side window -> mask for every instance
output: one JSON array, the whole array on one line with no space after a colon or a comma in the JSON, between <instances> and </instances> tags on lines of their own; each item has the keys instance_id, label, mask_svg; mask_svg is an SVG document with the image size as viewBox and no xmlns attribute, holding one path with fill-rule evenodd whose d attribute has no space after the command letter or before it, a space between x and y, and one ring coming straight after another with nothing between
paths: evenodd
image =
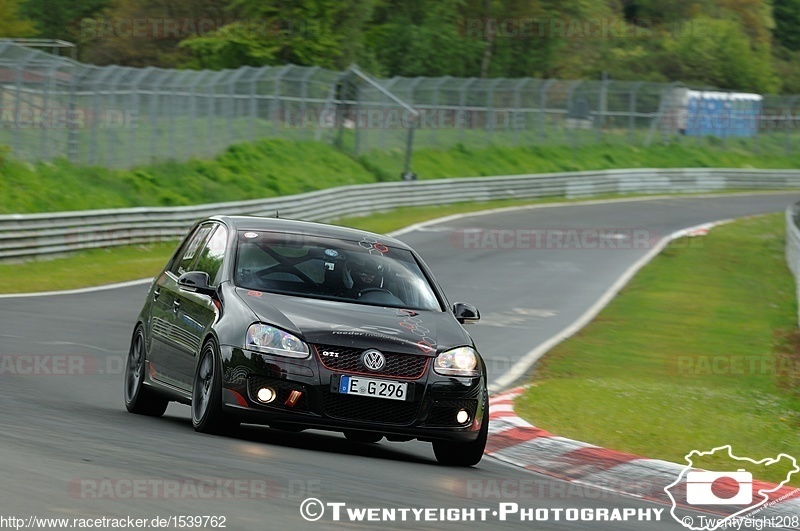
<instances>
[{"instance_id":1,"label":"side window","mask_svg":"<svg viewBox=\"0 0 800 531\"><path fill-rule=\"evenodd\" d=\"M224 258L228 236L228 230L220 224L215 230L202 250L196 263L193 267L194 270L201 271L208 273L211 284L215 285L219 283L218 275Z\"/></svg>"},{"instance_id":2,"label":"side window","mask_svg":"<svg viewBox=\"0 0 800 531\"><path fill-rule=\"evenodd\" d=\"M201 245L206 239L214 226L210 224L200 226L184 245L179 254L179 258L175 261L169 271L178 276L186 272L192 261L196 257L197 252Z\"/></svg>"}]
</instances>

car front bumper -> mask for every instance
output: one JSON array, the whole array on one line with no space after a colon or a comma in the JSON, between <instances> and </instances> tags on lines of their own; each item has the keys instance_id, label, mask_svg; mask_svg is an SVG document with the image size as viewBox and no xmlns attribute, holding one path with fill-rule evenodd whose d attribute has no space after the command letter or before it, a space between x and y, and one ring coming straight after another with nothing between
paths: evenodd
<instances>
[{"instance_id":1,"label":"car front bumper","mask_svg":"<svg viewBox=\"0 0 800 531\"><path fill-rule=\"evenodd\" d=\"M381 433L391 440L417 439L431 441L471 442L477 438L488 402L485 377L449 377L436 374L428 362L423 373L419 378L400 378L382 375L369 376L381 380L408 383L410 399L405 401L340 394L335 392L339 377L350 372L333 370L325 366L313 350L309 358L301 360L263 354L228 346L222 346L223 391L222 396L224 410L242 422L247 423L341 431L356 430ZM275 390L275 399L267 405L258 401L257 392L262 386ZM461 424L456 420L456 413L462 409L468 411L469 419Z\"/></svg>"}]
</instances>

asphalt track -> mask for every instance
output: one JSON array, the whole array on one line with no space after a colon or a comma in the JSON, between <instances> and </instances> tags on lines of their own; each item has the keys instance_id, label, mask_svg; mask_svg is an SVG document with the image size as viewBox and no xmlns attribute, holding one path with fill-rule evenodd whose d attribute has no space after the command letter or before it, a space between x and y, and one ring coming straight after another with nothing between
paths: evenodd
<instances>
[{"instance_id":1,"label":"asphalt track","mask_svg":"<svg viewBox=\"0 0 800 531\"><path fill-rule=\"evenodd\" d=\"M428 443L351 444L339 435L321 432L287 433L260 427L245 427L237 437L204 436L193 432L186 406L172 404L162 420L127 414L122 401L122 366L133 322L148 288L144 285L87 293L1 300L0 312L0 517L145 518L191 515L225 516L228 530L353 528L450 529L499 527L505 529L683 529L670 519L668 507L603 491L592 490L510 467L488 458L471 470L437 466ZM557 334L585 312L621 274L649 251L646 244L627 250L626 245L570 244L557 238L537 247L522 240L510 248L492 247L491 238L468 241L482 248L463 248L463 230L477 228L520 232L544 229L574 229L589 231L620 229L647 231L650 243L675 230L715 220L780 211L799 197L794 193L723 197L658 199L518 210L454 219L400 236L420 252L452 299L476 303L485 319L470 329L495 378L539 343ZM332 522L330 507L318 522L306 522L299 514L300 502L309 497L346 504L350 508L489 508L485 522L465 523L398 521L382 522ZM660 522L572 522L554 521L557 508L664 509ZM493 512L499 504L515 502L522 508L548 509L549 521L521 522L517 513L500 522Z\"/></svg>"}]
</instances>

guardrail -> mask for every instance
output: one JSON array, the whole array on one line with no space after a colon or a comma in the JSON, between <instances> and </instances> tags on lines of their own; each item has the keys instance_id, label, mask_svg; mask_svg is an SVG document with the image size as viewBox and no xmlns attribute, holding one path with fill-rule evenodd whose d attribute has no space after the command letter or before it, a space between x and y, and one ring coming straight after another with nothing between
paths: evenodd
<instances>
[{"instance_id":1,"label":"guardrail","mask_svg":"<svg viewBox=\"0 0 800 531\"><path fill-rule=\"evenodd\" d=\"M21 259L85 249L177 239L195 220L214 214L274 215L277 210L283 218L323 221L349 216L362 215L403 206L417 206L516 198L523 199L555 196L582 197L613 193L677 193L719 191L735 189L773 189L800 188L800 170L708 169L626 169L596 171L397 182L348 186L284 197L183 207L100 210L0 216L0 260Z\"/></svg>"}]
</instances>

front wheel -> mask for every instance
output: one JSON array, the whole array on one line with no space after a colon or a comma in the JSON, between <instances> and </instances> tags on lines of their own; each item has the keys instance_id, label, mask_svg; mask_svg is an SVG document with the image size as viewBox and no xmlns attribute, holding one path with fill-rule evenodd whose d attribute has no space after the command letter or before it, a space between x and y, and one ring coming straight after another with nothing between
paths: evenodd
<instances>
[{"instance_id":1,"label":"front wheel","mask_svg":"<svg viewBox=\"0 0 800 531\"><path fill-rule=\"evenodd\" d=\"M222 410L221 388L222 389L220 361L214 341L208 341L202 349L196 371L192 391L191 412L193 428L200 433L224 434L234 430L238 427L238 423L226 417Z\"/></svg>"},{"instance_id":2,"label":"front wheel","mask_svg":"<svg viewBox=\"0 0 800 531\"><path fill-rule=\"evenodd\" d=\"M489 410L488 405L485 408L481 427L478 438L474 441L466 443L456 443L439 441L433 442L433 450L438 462L443 465L454 466L463 466L467 467L476 465L482 459L488 439Z\"/></svg>"},{"instance_id":3,"label":"front wheel","mask_svg":"<svg viewBox=\"0 0 800 531\"><path fill-rule=\"evenodd\" d=\"M157 417L162 416L168 407L168 400L155 394L152 390L143 384L146 364L144 332L140 324L136 329L132 339L125 370L125 401L126 409L132 413Z\"/></svg>"}]
</instances>

